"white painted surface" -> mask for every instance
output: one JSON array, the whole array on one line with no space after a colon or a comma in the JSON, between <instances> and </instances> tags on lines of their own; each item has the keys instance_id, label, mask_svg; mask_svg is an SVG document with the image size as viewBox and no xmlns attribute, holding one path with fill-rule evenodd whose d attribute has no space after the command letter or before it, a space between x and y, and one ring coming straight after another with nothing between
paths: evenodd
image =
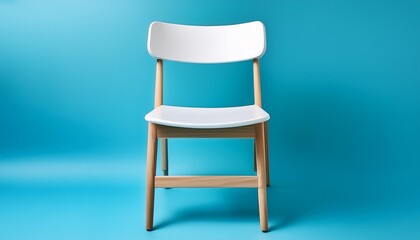
<instances>
[{"instance_id":1,"label":"white painted surface","mask_svg":"<svg viewBox=\"0 0 420 240\"><path fill-rule=\"evenodd\" d=\"M224 128L244 126L264 122L270 119L270 115L257 105L252 105L236 107L218 108L202 108L182 107L162 105L156 108L146 115L145 119L150 122L162 125L187 128Z\"/></svg>"},{"instance_id":2,"label":"white painted surface","mask_svg":"<svg viewBox=\"0 0 420 240\"><path fill-rule=\"evenodd\" d=\"M195 26L165 23L161 22L154 22L150 24L148 39L148 50L151 55L160 59L196 63L221 63L241 61L259 58L264 54L266 47L265 29L263 23L257 21L233 25L215 26Z\"/></svg>"}]
</instances>

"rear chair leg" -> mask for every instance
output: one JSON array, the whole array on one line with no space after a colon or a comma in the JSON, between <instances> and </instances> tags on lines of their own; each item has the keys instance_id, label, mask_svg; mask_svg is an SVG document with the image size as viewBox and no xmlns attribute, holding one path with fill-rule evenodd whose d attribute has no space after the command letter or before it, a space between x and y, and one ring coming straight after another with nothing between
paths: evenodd
<instances>
[{"instance_id":1,"label":"rear chair leg","mask_svg":"<svg viewBox=\"0 0 420 240\"><path fill-rule=\"evenodd\" d=\"M160 139L161 150L162 172L164 176L167 176L168 174L168 139L164 138L165 139Z\"/></svg>"},{"instance_id":2,"label":"rear chair leg","mask_svg":"<svg viewBox=\"0 0 420 240\"><path fill-rule=\"evenodd\" d=\"M269 159L269 154L268 145L269 147L268 140L268 122L264 122L264 136L265 158L266 176L266 180L267 186L270 186L270 176Z\"/></svg>"},{"instance_id":3,"label":"rear chair leg","mask_svg":"<svg viewBox=\"0 0 420 240\"><path fill-rule=\"evenodd\" d=\"M254 139L254 160L253 158L254 162L254 171L256 172L257 171L256 156L256 142Z\"/></svg>"}]
</instances>

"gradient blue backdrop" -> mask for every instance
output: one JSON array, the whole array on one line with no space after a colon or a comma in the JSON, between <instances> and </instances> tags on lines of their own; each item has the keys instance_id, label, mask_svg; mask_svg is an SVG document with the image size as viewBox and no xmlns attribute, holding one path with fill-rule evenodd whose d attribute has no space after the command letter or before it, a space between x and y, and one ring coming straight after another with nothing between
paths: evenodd
<instances>
[{"instance_id":1,"label":"gradient blue backdrop","mask_svg":"<svg viewBox=\"0 0 420 240\"><path fill-rule=\"evenodd\" d=\"M418 224L420 220L420 2L415 0L374 1L286 0L282 1L218 0L207 1L175 0L75 0L71 1L43 0L0 0L0 239L181 239L214 239L218 238L257 239L420 239ZM265 22L267 34L267 51L261 62L263 105L270 114L270 149L272 185L268 191L270 233L264 234L259 231L256 193L254 189L159 189L156 193L156 232L144 231L144 179L146 124L143 117L153 106L155 61L147 53L146 46L148 25L154 20L197 25L230 24L256 20ZM166 104L197 106L233 106L253 103L251 62L206 66L167 62L165 66L165 99ZM170 144L170 172L174 174L253 174L252 142L248 140L172 140Z\"/></svg>"}]
</instances>

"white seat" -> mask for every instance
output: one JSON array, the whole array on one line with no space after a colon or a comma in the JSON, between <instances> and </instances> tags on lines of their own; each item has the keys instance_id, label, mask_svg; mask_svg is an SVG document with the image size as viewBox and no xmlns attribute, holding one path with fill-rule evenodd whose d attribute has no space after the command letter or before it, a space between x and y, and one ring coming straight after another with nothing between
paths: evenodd
<instances>
[{"instance_id":1,"label":"white seat","mask_svg":"<svg viewBox=\"0 0 420 240\"><path fill-rule=\"evenodd\" d=\"M156 108L146 115L145 119L150 122L157 124L175 127L190 128L225 128L245 126L264 122L270 119L270 115L257 105L252 105L236 107L214 108L204 108L182 107L162 105Z\"/></svg>"}]
</instances>

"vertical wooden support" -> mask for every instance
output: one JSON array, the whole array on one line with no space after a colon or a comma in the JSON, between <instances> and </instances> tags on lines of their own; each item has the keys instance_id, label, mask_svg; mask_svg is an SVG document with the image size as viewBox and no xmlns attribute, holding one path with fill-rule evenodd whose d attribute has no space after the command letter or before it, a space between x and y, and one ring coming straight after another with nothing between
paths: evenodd
<instances>
[{"instance_id":1,"label":"vertical wooden support","mask_svg":"<svg viewBox=\"0 0 420 240\"><path fill-rule=\"evenodd\" d=\"M254 93L254 104L261 107L262 103L261 98L261 91L260 74L259 59L253 59L253 73ZM254 140L254 170L255 172L257 167L256 160L256 144Z\"/></svg>"},{"instance_id":2,"label":"vertical wooden support","mask_svg":"<svg viewBox=\"0 0 420 240\"><path fill-rule=\"evenodd\" d=\"M156 70L155 92L155 108L162 105L163 103L163 62L161 59L157 59Z\"/></svg>"},{"instance_id":3,"label":"vertical wooden support","mask_svg":"<svg viewBox=\"0 0 420 240\"><path fill-rule=\"evenodd\" d=\"M155 108L161 106L163 103L163 60L161 59L157 59L156 68L156 73L155 94ZM168 158L167 143L167 139L161 139L160 141L161 153L161 159L162 163L161 163L163 175L168 175Z\"/></svg>"},{"instance_id":4,"label":"vertical wooden support","mask_svg":"<svg viewBox=\"0 0 420 240\"><path fill-rule=\"evenodd\" d=\"M254 99L255 105L262 107L261 88L260 72L260 68L259 59L254 59L253 62L253 69L254 89ZM266 121L264 124L264 132L265 144L264 142L266 168L267 180L267 186L271 185L270 184L269 174L268 153L268 125ZM256 162L255 157L254 158L254 171L255 169L255 160ZM254 151L255 151L256 148L254 143ZM255 152L254 153L254 157L256 154L255 153Z\"/></svg>"},{"instance_id":5,"label":"vertical wooden support","mask_svg":"<svg viewBox=\"0 0 420 240\"><path fill-rule=\"evenodd\" d=\"M258 59L254 59L253 62L253 70L254 88L254 101L255 105L262 107L261 95L261 91L260 74L260 68L259 61Z\"/></svg>"},{"instance_id":6,"label":"vertical wooden support","mask_svg":"<svg viewBox=\"0 0 420 240\"><path fill-rule=\"evenodd\" d=\"M148 137L147 156L146 189L146 228L149 232L153 227L154 203L155 182L156 168L157 142L156 125L152 123L149 123L148 128ZM155 108L163 104L163 62L161 59L157 59L156 68L155 94L155 103L154 101Z\"/></svg>"},{"instance_id":7,"label":"vertical wooden support","mask_svg":"<svg viewBox=\"0 0 420 240\"><path fill-rule=\"evenodd\" d=\"M254 152L254 171L256 172L257 171L256 158L256 143L254 138L254 150L253 148Z\"/></svg>"},{"instance_id":8,"label":"vertical wooden support","mask_svg":"<svg viewBox=\"0 0 420 240\"><path fill-rule=\"evenodd\" d=\"M268 140L268 122L264 122L264 138L265 154L265 158L266 176L266 180L267 186L270 186L270 175L269 158L269 152L268 145L269 147Z\"/></svg>"},{"instance_id":9,"label":"vertical wooden support","mask_svg":"<svg viewBox=\"0 0 420 240\"><path fill-rule=\"evenodd\" d=\"M168 174L168 139L164 138L160 139L161 152L162 170L162 174L165 176L169 175Z\"/></svg>"},{"instance_id":10,"label":"vertical wooden support","mask_svg":"<svg viewBox=\"0 0 420 240\"><path fill-rule=\"evenodd\" d=\"M148 130L147 158L146 184L146 228L149 232L153 227L154 203L155 182L156 168L157 139L156 136L156 125L152 123L149 123Z\"/></svg>"},{"instance_id":11,"label":"vertical wooden support","mask_svg":"<svg viewBox=\"0 0 420 240\"><path fill-rule=\"evenodd\" d=\"M266 174L265 159L264 136L264 123L256 124L256 137L255 142L256 140L257 169L258 183L258 198L259 208L260 222L261 230L264 232L268 231L268 224L267 207L266 184Z\"/></svg>"}]
</instances>

